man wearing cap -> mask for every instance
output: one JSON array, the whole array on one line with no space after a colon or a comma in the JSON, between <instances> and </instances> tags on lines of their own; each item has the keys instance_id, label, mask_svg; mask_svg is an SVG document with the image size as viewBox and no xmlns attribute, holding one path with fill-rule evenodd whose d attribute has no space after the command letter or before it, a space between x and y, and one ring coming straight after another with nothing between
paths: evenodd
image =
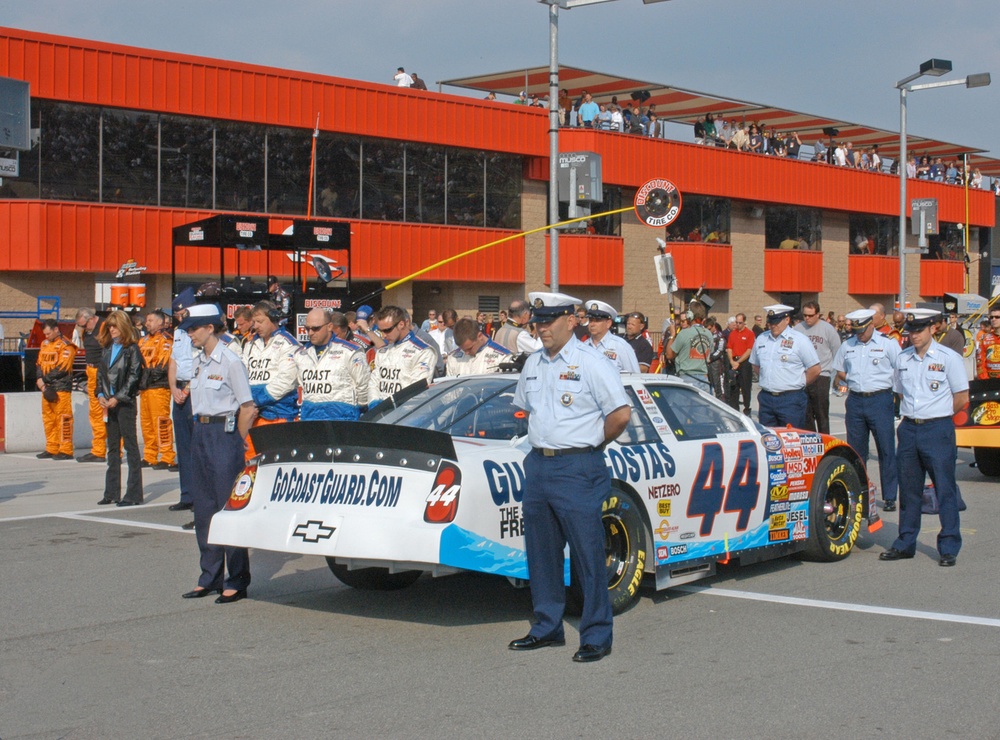
<instances>
[{"instance_id":1,"label":"man wearing cap","mask_svg":"<svg viewBox=\"0 0 1000 740\"><path fill-rule=\"evenodd\" d=\"M243 469L245 442L253 419L254 404L246 368L235 353L226 350L219 338L226 325L221 311L216 304L200 304L191 307L185 320L179 325L177 334L187 332L195 349L201 350L194 361L193 377L189 386L194 422L192 438L193 498L196 536L200 554L201 574L195 589L182 595L185 599L198 599L220 592L215 604L229 604L245 598L251 578L248 549L209 544L208 537L211 518L226 505L234 481Z\"/></svg>"},{"instance_id":2,"label":"man wearing cap","mask_svg":"<svg viewBox=\"0 0 1000 740\"><path fill-rule=\"evenodd\" d=\"M820 360L821 372L814 382L806 387L807 401L806 428L826 434L830 434L829 411L830 402L829 398L832 373L832 362L841 345L841 339L835 328L828 322L823 320L819 304L815 301L808 301L802 307L803 322L795 326L794 330L800 332L809 338Z\"/></svg>"},{"instance_id":3,"label":"man wearing cap","mask_svg":"<svg viewBox=\"0 0 1000 740\"><path fill-rule=\"evenodd\" d=\"M446 357L446 375L452 377L499 372L500 364L511 360L511 353L505 348L491 340L481 329L480 324L467 317L458 320L454 327L454 341L458 348Z\"/></svg>"},{"instance_id":4,"label":"man wearing cap","mask_svg":"<svg viewBox=\"0 0 1000 740\"><path fill-rule=\"evenodd\" d=\"M256 336L243 350L242 359L248 371L253 400L256 406L258 415L254 422L254 426L288 422L294 420L298 412L298 371L293 356L302 349L296 339L278 323L284 314L271 301L261 301L254 306L253 319Z\"/></svg>"},{"instance_id":5,"label":"man wearing cap","mask_svg":"<svg viewBox=\"0 0 1000 740\"><path fill-rule=\"evenodd\" d=\"M191 454L191 440L193 432L193 425L189 384L193 376L193 359L195 350L187 333L179 329L174 332L171 354L168 365L168 383L173 401L172 416L176 447L176 459L179 470L180 497L178 502L168 508L173 511L188 510L193 507L192 491L193 464ZM188 310L195 305L195 294L193 289L189 288L178 295L172 303L173 316L178 328L188 314Z\"/></svg>"},{"instance_id":6,"label":"man wearing cap","mask_svg":"<svg viewBox=\"0 0 1000 740\"><path fill-rule=\"evenodd\" d=\"M671 332L665 346L665 356L667 360L674 360L677 375L693 382L701 390L711 393L712 389L708 377L708 364L715 342L714 335L702 325L706 315L705 306L699 301L691 301L685 316L690 325L677 332Z\"/></svg>"},{"instance_id":7,"label":"man wearing cap","mask_svg":"<svg viewBox=\"0 0 1000 740\"><path fill-rule=\"evenodd\" d=\"M618 315L616 310L604 301L592 300L584 304L587 312L588 322L589 341L595 348L607 357L620 373L636 373L640 372L638 360L632 347L623 339L610 331L612 324Z\"/></svg>"},{"instance_id":8,"label":"man wearing cap","mask_svg":"<svg viewBox=\"0 0 1000 740\"><path fill-rule=\"evenodd\" d=\"M267 280L267 289L269 294L269 300L279 309L281 314L285 317L289 316L290 308L290 296L281 286L276 276L270 275Z\"/></svg>"},{"instance_id":9,"label":"man wearing cap","mask_svg":"<svg viewBox=\"0 0 1000 740\"><path fill-rule=\"evenodd\" d=\"M807 401L805 387L817 378L821 370L819 359L811 342L804 335L789 328L790 318L795 309L783 303L765 307L768 329L757 338L751 351L749 361L759 372L761 390L758 396L758 415L760 424L774 427L790 425L802 429L806 427L806 411Z\"/></svg>"},{"instance_id":10,"label":"man wearing cap","mask_svg":"<svg viewBox=\"0 0 1000 740\"><path fill-rule=\"evenodd\" d=\"M374 406L398 391L417 382L429 383L433 377L438 356L432 347L414 333L409 313L400 307L390 305L382 307L374 316L375 323L385 344L376 351L369 383L368 399L369 407Z\"/></svg>"},{"instance_id":11,"label":"man wearing cap","mask_svg":"<svg viewBox=\"0 0 1000 740\"><path fill-rule=\"evenodd\" d=\"M879 462L880 482L884 511L896 511L898 490L894 432L894 396L892 390L893 375L901 349L895 341L875 331L873 322L874 310L860 309L847 314L846 319L850 320L854 334L841 345L832 362L832 369L836 373L835 386L840 387L846 382L849 392L846 402L846 421L847 442L858 454L866 465L869 458L869 434L874 436Z\"/></svg>"},{"instance_id":12,"label":"man wearing cap","mask_svg":"<svg viewBox=\"0 0 1000 740\"><path fill-rule=\"evenodd\" d=\"M536 351L542 347L541 341L532 336L525 327L531 316L531 307L525 300L516 300L510 304L508 320L497 331L494 337L494 341L503 346L514 355L529 354Z\"/></svg>"},{"instance_id":13,"label":"man wearing cap","mask_svg":"<svg viewBox=\"0 0 1000 740\"><path fill-rule=\"evenodd\" d=\"M512 651L565 645L563 618L565 608L564 547L568 541L573 567L583 593L583 609L580 621L580 647L572 660L592 663L611 653L613 617L608 592L602 505L611 492L610 478L603 454L604 445L618 437L629 423L630 407L619 373L593 345L574 339L576 298L558 293L531 293L532 315L545 349L527 357L512 403L528 412L528 441L532 448L524 460L525 480L523 503L525 546L534 614L529 634L508 644Z\"/></svg>"},{"instance_id":14,"label":"man wearing cap","mask_svg":"<svg viewBox=\"0 0 1000 740\"><path fill-rule=\"evenodd\" d=\"M143 467L177 470L173 439L173 428L170 412L171 392L169 386L168 370L172 347L172 339L165 329L165 314L158 309L147 313L145 321L146 335L139 340L138 345L145 364L140 383L139 399L140 420L144 444L144 454Z\"/></svg>"},{"instance_id":15,"label":"man wearing cap","mask_svg":"<svg viewBox=\"0 0 1000 740\"><path fill-rule=\"evenodd\" d=\"M370 371L364 352L357 344L346 341L347 327L346 317L341 313L316 307L307 314L305 327L310 341L309 346L293 356L298 372L298 381L302 389L301 420L331 420L356 421L360 415L360 407L366 406Z\"/></svg>"},{"instance_id":16,"label":"man wearing cap","mask_svg":"<svg viewBox=\"0 0 1000 740\"><path fill-rule=\"evenodd\" d=\"M103 410L99 403L96 393L97 383L97 368L101 361L102 347L99 340L100 320L94 309L85 307L78 310L76 314L76 329L73 343L84 352L86 365L87 389L89 404L89 419L92 431L92 444L91 451L77 458L77 462L106 462L106 428L103 418Z\"/></svg>"},{"instance_id":17,"label":"man wearing cap","mask_svg":"<svg viewBox=\"0 0 1000 740\"><path fill-rule=\"evenodd\" d=\"M1000 378L1000 304L995 304L989 307L988 318L989 326L984 328L977 342L976 365L977 370L976 377L980 379Z\"/></svg>"},{"instance_id":18,"label":"man wearing cap","mask_svg":"<svg viewBox=\"0 0 1000 740\"><path fill-rule=\"evenodd\" d=\"M955 472L957 457L955 430L952 416L969 403L969 386L961 356L934 341L931 328L940 313L927 309L914 309L907 312L906 323L911 345L899 355L894 376L894 390L901 395L902 420L898 427L896 456L901 507L898 536L890 549L880 554L880 560L892 561L913 558L921 525L922 499L925 478L928 474L936 489L941 527L937 540L940 566L954 566L962 543Z\"/></svg>"}]
</instances>

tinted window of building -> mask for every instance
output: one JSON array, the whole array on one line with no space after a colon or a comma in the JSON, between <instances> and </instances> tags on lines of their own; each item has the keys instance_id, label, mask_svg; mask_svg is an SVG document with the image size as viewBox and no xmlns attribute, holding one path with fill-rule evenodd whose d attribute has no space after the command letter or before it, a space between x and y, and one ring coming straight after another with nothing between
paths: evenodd
<instances>
[{"instance_id":1,"label":"tinted window of building","mask_svg":"<svg viewBox=\"0 0 1000 740\"><path fill-rule=\"evenodd\" d=\"M445 184L446 152L445 148L410 144L406 145L406 178L405 187L406 199L405 220L409 222L443 224L445 212Z\"/></svg>"},{"instance_id":2,"label":"tinted window of building","mask_svg":"<svg viewBox=\"0 0 1000 740\"><path fill-rule=\"evenodd\" d=\"M765 248L776 248L812 250L822 250L822 241L821 214L818 210L789 207L770 206L766 209L765 220Z\"/></svg>"},{"instance_id":3,"label":"tinted window of building","mask_svg":"<svg viewBox=\"0 0 1000 740\"><path fill-rule=\"evenodd\" d=\"M373 140L364 140L361 148L363 161L362 182L361 217L367 219L394 221L403 221L404 170L404 145L400 142Z\"/></svg>"},{"instance_id":4,"label":"tinted window of building","mask_svg":"<svg viewBox=\"0 0 1000 740\"><path fill-rule=\"evenodd\" d=\"M213 204L213 124L210 120L171 116L161 116L160 205L188 208L211 208Z\"/></svg>"},{"instance_id":5,"label":"tinted window of building","mask_svg":"<svg viewBox=\"0 0 1000 740\"><path fill-rule=\"evenodd\" d=\"M99 200L99 164L100 110L94 107L80 106L44 101L33 101L33 107L38 106L40 135L37 165L40 169L41 197L48 199L95 201ZM37 173L33 173L33 178L37 178Z\"/></svg>"},{"instance_id":6,"label":"tinted window of building","mask_svg":"<svg viewBox=\"0 0 1000 740\"><path fill-rule=\"evenodd\" d=\"M316 211L318 215L341 218L360 218L360 140L340 136L321 133L317 143L316 168L316 178L318 194Z\"/></svg>"},{"instance_id":7,"label":"tinted window of building","mask_svg":"<svg viewBox=\"0 0 1000 740\"><path fill-rule=\"evenodd\" d=\"M484 158L483 153L460 150L451 150L448 155L447 170L447 212L446 223L464 226L483 226L485 222L484 213Z\"/></svg>"},{"instance_id":8,"label":"tinted window of building","mask_svg":"<svg viewBox=\"0 0 1000 740\"><path fill-rule=\"evenodd\" d=\"M861 215L850 215L849 224L850 254L895 255L897 251L898 219L883 216Z\"/></svg>"},{"instance_id":9,"label":"tinted window of building","mask_svg":"<svg viewBox=\"0 0 1000 740\"><path fill-rule=\"evenodd\" d=\"M308 210L309 182L312 142L312 132L298 129L279 128L270 128L267 137L267 164L266 177L268 213L283 213L306 214Z\"/></svg>"},{"instance_id":10,"label":"tinted window of building","mask_svg":"<svg viewBox=\"0 0 1000 740\"><path fill-rule=\"evenodd\" d=\"M157 114L142 113L104 108L102 115L102 190L101 201L108 203L120 203L157 206L158 156L159 122Z\"/></svg>"},{"instance_id":11,"label":"tinted window of building","mask_svg":"<svg viewBox=\"0 0 1000 740\"><path fill-rule=\"evenodd\" d=\"M521 211L522 163L520 157L509 155L487 153L486 158L486 226L495 228L512 229L519 229L521 224ZM604 190L607 198L608 188Z\"/></svg>"},{"instance_id":12,"label":"tinted window of building","mask_svg":"<svg viewBox=\"0 0 1000 740\"><path fill-rule=\"evenodd\" d=\"M264 180L264 128L249 124L225 122L219 122L216 129L216 207L221 210L264 212L265 185Z\"/></svg>"},{"instance_id":13,"label":"tinted window of building","mask_svg":"<svg viewBox=\"0 0 1000 740\"><path fill-rule=\"evenodd\" d=\"M728 244L730 240L730 200L694 195L684 195L681 211L676 221L666 229L671 240L679 240Z\"/></svg>"}]
</instances>

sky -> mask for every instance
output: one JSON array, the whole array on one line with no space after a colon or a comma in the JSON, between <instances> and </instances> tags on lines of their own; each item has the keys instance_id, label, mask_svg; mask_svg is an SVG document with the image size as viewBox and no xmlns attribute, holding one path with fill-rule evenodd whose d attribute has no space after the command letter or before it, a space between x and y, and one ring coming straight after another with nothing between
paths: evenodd
<instances>
[{"instance_id":1,"label":"sky","mask_svg":"<svg viewBox=\"0 0 1000 740\"><path fill-rule=\"evenodd\" d=\"M952 60L955 71L944 80L982 72L993 73L993 86L968 90L963 86L910 94L907 128L910 133L982 149L1000 159L1000 7L997 0L777 0L733 3L675 0L646 5L640 0L616 0L559 12L559 60L565 64L899 131L899 96L894 85L930 57ZM163 4L131 0L0 0L0 24L10 27L389 84L398 65L419 73L433 90L438 80L548 65L548 7L534 0L179 0Z\"/></svg>"}]
</instances>

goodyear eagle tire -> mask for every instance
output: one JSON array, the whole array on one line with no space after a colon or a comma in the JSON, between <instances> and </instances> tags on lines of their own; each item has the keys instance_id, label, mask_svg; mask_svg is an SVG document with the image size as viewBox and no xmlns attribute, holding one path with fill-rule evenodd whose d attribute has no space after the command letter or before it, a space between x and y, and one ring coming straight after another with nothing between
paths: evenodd
<instances>
[{"instance_id":1,"label":"goodyear eagle tire","mask_svg":"<svg viewBox=\"0 0 1000 740\"><path fill-rule=\"evenodd\" d=\"M646 529L641 510L634 496L615 487L602 505L602 519L604 528L609 597L614 615L626 610L638 596L648 551ZM567 596L567 610L572 614L581 614L583 604L582 593L578 585L575 570L571 577L571 584Z\"/></svg>"},{"instance_id":2,"label":"goodyear eagle tire","mask_svg":"<svg viewBox=\"0 0 1000 740\"><path fill-rule=\"evenodd\" d=\"M843 559L849 554L860 532L862 521L862 486L857 472L851 463L837 456L823 458L817 468L810 494L809 519L810 534L806 548L802 553L803 559L830 562Z\"/></svg>"},{"instance_id":3,"label":"goodyear eagle tire","mask_svg":"<svg viewBox=\"0 0 1000 740\"><path fill-rule=\"evenodd\" d=\"M381 568L377 567L349 570L347 566L336 563L334 558L326 557L327 564L336 578L346 585L359 590L389 591L405 588L413 584L421 575L423 571L415 570L390 573L387 568Z\"/></svg>"},{"instance_id":4,"label":"goodyear eagle tire","mask_svg":"<svg viewBox=\"0 0 1000 740\"><path fill-rule=\"evenodd\" d=\"M995 477L1000 476L1000 448L990 448L976 447L974 450L974 455L977 467L981 474L988 477Z\"/></svg>"}]
</instances>

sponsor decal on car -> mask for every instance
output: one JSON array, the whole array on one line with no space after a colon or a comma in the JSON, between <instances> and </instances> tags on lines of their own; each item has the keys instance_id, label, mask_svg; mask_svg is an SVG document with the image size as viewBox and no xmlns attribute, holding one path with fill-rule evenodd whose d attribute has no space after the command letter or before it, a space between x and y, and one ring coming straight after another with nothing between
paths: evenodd
<instances>
[{"instance_id":1,"label":"sponsor decal on car","mask_svg":"<svg viewBox=\"0 0 1000 740\"><path fill-rule=\"evenodd\" d=\"M798 490L789 493L788 500L792 502L801 501L807 500L809 496L808 490Z\"/></svg>"},{"instance_id":2,"label":"sponsor decal on car","mask_svg":"<svg viewBox=\"0 0 1000 740\"><path fill-rule=\"evenodd\" d=\"M795 510L788 513L788 523L799 522L803 522L807 520L808 516L807 512L804 510Z\"/></svg>"},{"instance_id":3,"label":"sponsor decal on car","mask_svg":"<svg viewBox=\"0 0 1000 740\"><path fill-rule=\"evenodd\" d=\"M782 446L781 441L776 435L769 433L762 435L761 440L762 445L768 450L772 452L780 451Z\"/></svg>"},{"instance_id":4,"label":"sponsor decal on car","mask_svg":"<svg viewBox=\"0 0 1000 740\"><path fill-rule=\"evenodd\" d=\"M769 542L774 542L787 541L789 538L789 531L786 529L779 529L777 530L769 530L768 537Z\"/></svg>"},{"instance_id":5,"label":"sponsor decal on car","mask_svg":"<svg viewBox=\"0 0 1000 740\"><path fill-rule=\"evenodd\" d=\"M671 514L671 501L668 499L664 500L659 500L657 503L657 512L658 516L663 517L669 517Z\"/></svg>"},{"instance_id":6,"label":"sponsor decal on car","mask_svg":"<svg viewBox=\"0 0 1000 740\"><path fill-rule=\"evenodd\" d=\"M676 471L675 461L667 446L662 443L628 446L617 449L610 448L605 451L605 457L612 477L620 480L636 483L642 480L673 477Z\"/></svg>"},{"instance_id":7,"label":"sponsor decal on car","mask_svg":"<svg viewBox=\"0 0 1000 740\"><path fill-rule=\"evenodd\" d=\"M769 512L774 513L781 512L785 512L789 511L790 507L790 502L786 501L782 501L780 502L772 502L769 508Z\"/></svg>"},{"instance_id":8,"label":"sponsor decal on car","mask_svg":"<svg viewBox=\"0 0 1000 740\"><path fill-rule=\"evenodd\" d=\"M666 560L669 558L668 546L657 546L657 559L661 561Z\"/></svg>"},{"instance_id":9,"label":"sponsor decal on car","mask_svg":"<svg viewBox=\"0 0 1000 740\"><path fill-rule=\"evenodd\" d=\"M692 539L696 536L696 532L684 532L679 535L679 539L683 540Z\"/></svg>"},{"instance_id":10,"label":"sponsor decal on car","mask_svg":"<svg viewBox=\"0 0 1000 740\"><path fill-rule=\"evenodd\" d=\"M500 464L491 460L485 460L483 464L487 485L494 503L498 506L508 505L513 501L518 503L522 501L524 490L525 474L520 464L513 462Z\"/></svg>"},{"instance_id":11,"label":"sponsor decal on car","mask_svg":"<svg viewBox=\"0 0 1000 740\"><path fill-rule=\"evenodd\" d=\"M669 556L674 557L687 554L688 550L688 546L685 544L680 544L678 545L673 545L669 546Z\"/></svg>"},{"instance_id":12,"label":"sponsor decal on car","mask_svg":"<svg viewBox=\"0 0 1000 740\"><path fill-rule=\"evenodd\" d=\"M769 529L773 530L776 529L784 529L787 525L787 515L783 513L779 513L771 515L769 525Z\"/></svg>"},{"instance_id":13,"label":"sponsor decal on car","mask_svg":"<svg viewBox=\"0 0 1000 740\"><path fill-rule=\"evenodd\" d=\"M788 485L775 485L770 488L769 496L772 501L787 501L789 496Z\"/></svg>"},{"instance_id":14,"label":"sponsor decal on car","mask_svg":"<svg viewBox=\"0 0 1000 740\"><path fill-rule=\"evenodd\" d=\"M792 535L792 539L797 541L806 539L808 533L806 525L804 521L800 521L795 524Z\"/></svg>"},{"instance_id":15,"label":"sponsor decal on car","mask_svg":"<svg viewBox=\"0 0 1000 740\"><path fill-rule=\"evenodd\" d=\"M678 531L679 527L677 526L671 526L669 520L661 520L659 527L653 531L661 540L667 540L670 534Z\"/></svg>"},{"instance_id":16,"label":"sponsor decal on car","mask_svg":"<svg viewBox=\"0 0 1000 740\"><path fill-rule=\"evenodd\" d=\"M377 470L368 475L357 473L336 473L331 470L313 473L301 472L296 468L287 471L280 467L276 471L270 501L278 503L318 503L322 505L342 505L391 508L397 506L402 486L402 477L380 474Z\"/></svg>"},{"instance_id":17,"label":"sponsor decal on car","mask_svg":"<svg viewBox=\"0 0 1000 740\"><path fill-rule=\"evenodd\" d=\"M659 499L669 497L679 496L681 492L680 484L661 484L654 486L649 486L647 490L647 495L649 499Z\"/></svg>"}]
</instances>

